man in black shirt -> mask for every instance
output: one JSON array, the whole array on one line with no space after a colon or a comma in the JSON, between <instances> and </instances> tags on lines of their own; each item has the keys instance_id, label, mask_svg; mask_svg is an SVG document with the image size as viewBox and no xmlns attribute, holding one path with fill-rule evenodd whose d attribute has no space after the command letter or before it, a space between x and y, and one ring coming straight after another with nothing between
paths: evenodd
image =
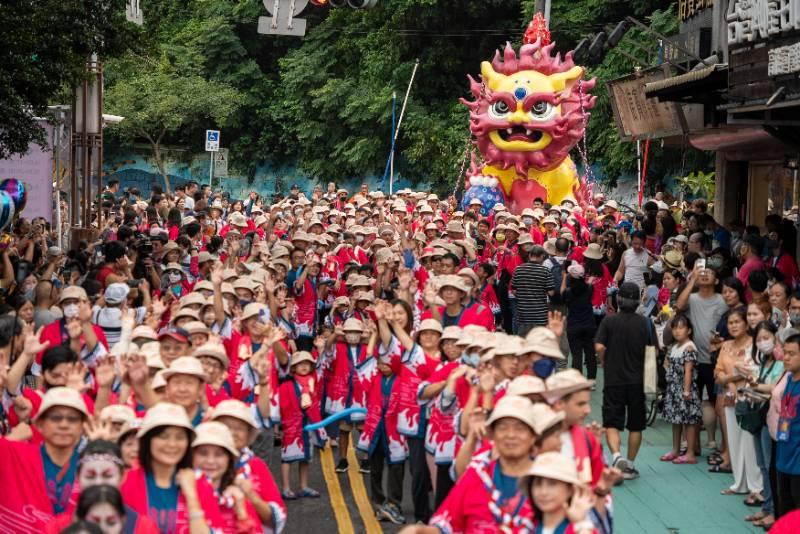
<instances>
[{"instance_id":1,"label":"man in black shirt","mask_svg":"<svg viewBox=\"0 0 800 534\"><path fill-rule=\"evenodd\" d=\"M644 383L644 358L646 346L655 344L655 337L649 319L635 313L640 301L640 290L636 284L627 281L621 285L617 297L619 313L606 316L601 323L596 334L595 345L600 364L605 368L602 412L608 445L612 453L612 466L621 469L626 480L636 478L640 475L633 465L641 445L642 433L646 426ZM621 433L625 428L629 430L627 460L621 456Z\"/></svg>"}]
</instances>

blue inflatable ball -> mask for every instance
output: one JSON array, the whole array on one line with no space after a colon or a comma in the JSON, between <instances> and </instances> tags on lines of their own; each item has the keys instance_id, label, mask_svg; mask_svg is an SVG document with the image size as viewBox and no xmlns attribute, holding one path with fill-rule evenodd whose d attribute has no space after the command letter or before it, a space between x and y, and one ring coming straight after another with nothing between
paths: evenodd
<instances>
[{"instance_id":1,"label":"blue inflatable ball","mask_svg":"<svg viewBox=\"0 0 800 534\"><path fill-rule=\"evenodd\" d=\"M488 216L492 209L497 204L502 204L504 201L504 195L499 185L494 187L480 186L471 186L471 187L465 191L462 202L463 208L466 212L471 201L477 198L482 202L481 213L484 216Z\"/></svg>"},{"instance_id":2,"label":"blue inflatable ball","mask_svg":"<svg viewBox=\"0 0 800 534\"><path fill-rule=\"evenodd\" d=\"M27 199L27 188L21 180L14 178L11 178L0 181L0 191L3 191L7 192L13 201L16 213L21 214L26 205Z\"/></svg>"},{"instance_id":3,"label":"blue inflatable ball","mask_svg":"<svg viewBox=\"0 0 800 534\"><path fill-rule=\"evenodd\" d=\"M15 203L12 197L7 191L0 190L0 231L5 230L11 223L16 212Z\"/></svg>"}]
</instances>

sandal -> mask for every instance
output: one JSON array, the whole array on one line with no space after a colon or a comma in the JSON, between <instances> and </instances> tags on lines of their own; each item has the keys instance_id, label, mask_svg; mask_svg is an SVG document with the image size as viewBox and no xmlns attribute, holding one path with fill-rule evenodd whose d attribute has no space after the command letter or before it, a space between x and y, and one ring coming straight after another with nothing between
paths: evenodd
<instances>
[{"instance_id":1,"label":"sandal","mask_svg":"<svg viewBox=\"0 0 800 534\"><path fill-rule=\"evenodd\" d=\"M294 500L298 499L298 497L293 491L290 490L281 492L281 497L282 497L284 501L290 500Z\"/></svg>"},{"instance_id":2,"label":"sandal","mask_svg":"<svg viewBox=\"0 0 800 534\"><path fill-rule=\"evenodd\" d=\"M710 465L718 465L722 463L724 461L721 455L709 455L707 458L707 463Z\"/></svg>"},{"instance_id":3,"label":"sandal","mask_svg":"<svg viewBox=\"0 0 800 534\"><path fill-rule=\"evenodd\" d=\"M729 488L727 488L721 491L721 495L729 496L732 495L736 495L737 493Z\"/></svg>"},{"instance_id":4,"label":"sandal","mask_svg":"<svg viewBox=\"0 0 800 534\"><path fill-rule=\"evenodd\" d=\"M728 466L726 467L721 464L713 464L708 470L709 472L714 473L725 473L729 474L732 473L732 469Z\"/></svg>"},{"instance_id":5,"label":"sandal","mask_svg":"<svg viewBox=\"0 0 800 534\"><path fill-rule=\"evenodd\" d=\"M763 527L767 524L772 525L775 521L775 517L769 514L762 512L763 516L753 522L753 526Z\"/></svg>"},{"instance_id":6,"label":"sandal","mask_svg":"<svg viewBox=\"0 0 800 534\"><path fill-rule=\"evenodd\" d=\"M297 495L298 498L318 498L321 496L319 492L313 489L306 487L301 490Z\"/></svg>"},{"instance_id":7,"label":"sandal","mask_svg":"<svg viewBox=\"0 0 800 534\"><path fill-rule=\"evenodd\" d=\"M751 514L745 517L744 520L750 522L758 522L765 518L768 514L762 511L760 511L753 514ZM757 526L761 526L759 525L754 525Z\"/></svg>"},{"instance_id":8,"label":"sandal","mask_svg":"<svg viewBox=\"0 0 800 534\"><path fill-rule=\"evenodd\" d=\"M674 464L696 464L698 463L696 458L690 458L684 454L676 458L671 462Z\"/></svg>"},{"instance_id":9,"label":"sandal","mask_svg":"<svg viewBox=\"0 0 800 534\"><path fill-rule=\"evenodd\" d=\"M751 494L742 502L749 507L759 507L764 503L763 499L760 499L757 495Z\"/></svg>"},{"instance_id":10,"label":"sandal","mask_svg":"<svg viewBox=\"0 0 800 534\"><path fill-rule=\"evenodd\" d=\"M680 456L678 454L677 456L674 452L670 451L660 457L660 461L665 462L671 462Z\"/></svg>"}]
</instances>

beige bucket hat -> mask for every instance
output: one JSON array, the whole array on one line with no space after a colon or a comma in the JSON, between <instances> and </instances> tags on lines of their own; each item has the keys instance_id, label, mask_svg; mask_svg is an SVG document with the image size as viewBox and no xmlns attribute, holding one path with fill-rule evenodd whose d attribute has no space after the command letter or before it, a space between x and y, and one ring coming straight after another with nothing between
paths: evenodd
<instances>
[{"instance_id":1,"label":"beige bucket hat","mask_svg":"<svg viewBox=\"0 0 800 534\"><path fill-rule=\"evenodd\" d=\"M296 351L292 356L290 362L290 366L292 367L300 363L307 361L312 363L316 362L310 352L304 351Z\"/></svg>"},{"instance_id":2,"label":"beige bucket hat","mask_svg":"<svg viewBox=\"0 0 800 534\"><path fill-rule=\"evenodd\" d=\"M357 332L362 333L364 330L364 325L362 321L354 317L350 317L344 322L341 329L345 332Z\"/></svg>"},{"instance_id":3,"label":"beige bucket hat","mask_svg":"<svg viewBox=\"0 0 800 534\"><path fill-rule=\"evenodd\" d=\"M511 418L519 420L531 428L534 433L537 432L532 409L533 405L530 400L525 397L505 394L497 403L491 415L487 421L487 425L490 427L497 421L503 418Z\"/></svg>"},{"instance_id":4,"label":"beige bucket hat","mask_svg":"<svg viewBox=\"0 0 800 534\"><path fill-rule=\"evenodd\" d=\"M538 455L535 459L527 474L521 477L520 484L526 494L530 494L530 485L531 479L535 477L552 479L579 486L583 485L578 476L576 464L575 460L558 452L547 452Z\"/></svg>"},{"instance_id":5,"label":"beige bucket hat","mask_svg":"<svg viewBox=\"0 0 800 534\"><path fill-rule=\"evenodd\" d=\"M227 399L220 402L213 410L211 414L211 419L216 420L225 416L231 417L242 421L246 423L254 429L259 429L253 414L252 409L243 402L236 399Z\"/></svg>"},{"instance_id":6,"label":"beige bucket hat","mask_svg":"<svg viewBox=\"0 0 800 534\"><path fill-rule=\"evenodd\" d=\"M161 402L149 408L142 421L142 424L137 433L137 437L141 438L150 431L158 427L173 426L188 429L194 436L194 431L185 409L179 405L167 402Z\"/></svg>"},{"instance_id":7,"label":"beige bucket hat","mask_svg":"<svg viewBox=\"0 0 800 534\"><path fill-rule=\"evenodd\" d=\"M550 403L565 396L578 391L589 389L595 385L595 380L590 380L584 377L581 372L575 369L567 369L556 373L547 378L545 382L547 387L547 391L544 395Z\"/></svg>"},{"instance_id":8,"label":"beige bucket hat","mask_svg":"<svg viewBox=\"0 0 800 534\"><path fill-rule=\"evenodd\" d=\"M183 356L175 359L167 369L163 370L163 378L167 381L172 377L176 375L186 375L196 377L203 381L207 381L207 377L203 369L201 362L194 356Z\"/></svg>"},{"instance_id":9,"label":"beige bucket hat","mask_svg":"<svg viewBox=\"0 0 800 534\"><path fill-rule=\"evenodd\" d=\"M536 327L530 331L521 345L519 354L535 353L550 358L563 360L566 359L560 347L559 340L549 328L545 327Z\"/></svg>"},{"instance_id":10,"label":"beige bucket hat","mask_svg":"<svg viewBox=\"0 0 800 534\"><path fill-rule=\"evenodd\" d=\"M202 423L195 428L196 437L192 442L192 449L202 445L212 445L221 447L236 457L240 455L235 445L233 435L227 426L219 422L211 421Z\"/></svg>"},{"instance_id":11,"label":"beige bucket hat","mask_svg":"<svg viewBox=\"0 0 800 534\"><path fill-rule=\"evenodd\" d=\"M536 434L541 436L547 431L563 421L566 415L564 411L554 411L551 407L544 403L535 403L532 408Z\"/></svg>"},{"instance_id":12,"label":"beige bucket hat","mask_svg":"<svg viewBox=\"0 0 800 534\"><path fill-rule=\"evenodd\" d=\"M228 370L230 362L225 349L224 346L218 343L206 343L195 350L191 355L199 361L199 357L210 357L215 359L221 363L224 370Z\"/></svg>"},{"instance_id":13,"label":"beige bucket hat","mask_svg":"<svg viewBox=\"0 0 800 534\"><path fill-rule=\"evenodd\" d=\"M509 395L524 396L536 394L541 394L546 391L546 386L544 381L539 377L527 375L522 375L513 379L510 383L505 394Z\"/></svg>"},{"instance_id":14,"label":"beige bucket hat","mask_svg":"<svg viewBox=\"0 0 800 534\"><path fill-rule=\"evenodd\" d=\"M421 321L420 325L417 331L419 333L423 331L435 331L442 335L443 331L442 324L438 321L434 319L428 318Z\"/></svg>"},{"instance_id":15,"label":"beige bucket hat","mask_svg":"<svg viewBox=\"0 0 800 534\"><path fill-rule=\"evenodd\" d=\"M64 387L53 387L46 392L34 420L35 421L45 414L50 409L56 407L66 407L74 409L80 412L85 418L89 418L88 410L81 394L75 389Z\"/></svg>"}]
</instances>

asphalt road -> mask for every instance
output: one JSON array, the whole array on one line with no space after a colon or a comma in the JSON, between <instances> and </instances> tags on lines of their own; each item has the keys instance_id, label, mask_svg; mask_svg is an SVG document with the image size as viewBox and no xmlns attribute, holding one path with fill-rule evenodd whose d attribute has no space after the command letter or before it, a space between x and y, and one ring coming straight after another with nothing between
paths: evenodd
<instances>
[{"instance_id":1,"label":"asphalt road","mask_svg":"<svg viewBox=\"0 0 800 534\"><path fill-rule=\"evenodd\" d=\"M396 533L403 527L387 522L378 522L374 517L374 508L369 498L369 475L358 473L358 467L351 460L349 473L336 473L334 468L339 459L338 448L329 448L325 451L315 451L315 456L310 468L310 486L320 492L321 499L300 499L287 502L288 520L284 533L289 534L319 534L337 532L342 534L353 533ZM280 451L278 447L273 446L272 431L265 431L258 438L253 446L254 451L267 462L279 488L281 487L280 476ZM413 508L410 498L410 472L407 467L404 479L404 492L403 513L408 521L413 521ZM297 491L299 484L297 477L297 468L293 466L292 475L292 489Z\"/></svg>"}]
</instances>

